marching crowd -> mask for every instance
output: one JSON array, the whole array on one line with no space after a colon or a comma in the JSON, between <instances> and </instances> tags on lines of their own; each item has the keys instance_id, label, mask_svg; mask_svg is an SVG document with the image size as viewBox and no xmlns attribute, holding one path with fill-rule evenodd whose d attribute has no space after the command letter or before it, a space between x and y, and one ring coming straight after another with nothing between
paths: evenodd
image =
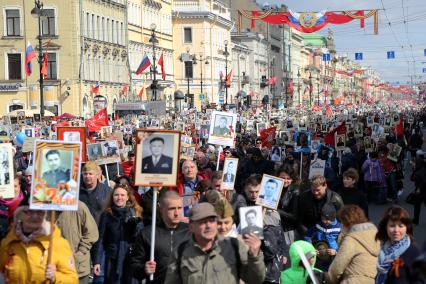
<instances>
[{"instance_id":1,"label":"marching crowd","mask_svg":"<svg viewBox=\"0 0 426 284\"><path fill-rule=\"evenodd\" d=\"M0 199L0 267L4 283L74 283L293 283L378 283L426 283L426 253L422 240L415 240L412 227L419 224L421 208L426 202L426 154L422 151L423 137L421 130L426 114L424 109L414 114L414 123L406 124L404 133L390 133L386 138L380 137L372 151L367 151L362 143L349 132L345 148L341 154L328 155L333 147L322 140L322 144L315 156L326 161L325 174L309 177L310 156L287 144L281 161L271 161L271 152L256 135L239 135L235 148L225 147L222 157L216 157L210 145L202 145L197 150L193 159L181 160L177 187L157 189L133 186L135 154L131 151L115 173L109 173L110 182L95 161L88 161L82 167L78 211L56 212L55 216L44 211L29 209L28 202L33 170L26 155L16 150L15 199ZM241 231L239 211L242 207L255 206L259 197L262 177L265 174L281 178L285 182L276 209L263 208L263 228L250 225ZM224 160L230 157L238 158L234 190L222 190ZM415 188L408 201L415 207L413 217L400 205L404 176L410 172ZM380 220L370 220L369 204L388 204ZM403 148L396 162L388 158L394 144ZM256 211L247 211L244 219L257 218ZM152 227L153 206L157 206L156 226ZM159 190L158 204L153 205L154 190ZM151 230L155 230L155 244L151 243ZM410 157L410 166L404 163L405 157ZM154 245L154 259L149 253ZM257 237L260 230L264 238Z\"/></svg>"}]
</instances>

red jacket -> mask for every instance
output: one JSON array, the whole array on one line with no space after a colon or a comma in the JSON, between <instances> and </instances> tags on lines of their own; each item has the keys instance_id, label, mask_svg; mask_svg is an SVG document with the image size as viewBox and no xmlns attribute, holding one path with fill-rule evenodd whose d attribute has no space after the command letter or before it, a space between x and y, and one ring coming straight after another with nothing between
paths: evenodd
<instances>
[{"instance_id":1,"label":"red jacket","mask_svg":"<svg viewBox=\"0 0 426 284\"><path fill-rule=\"evenodd\" d=\"M183 195L184 191L184 179L183 174L179 172L178 175L177 187L171 189L177 190L178 194L181 196ZM204 179L208 179L208 174L205 172L199 172L197 175L198 182L199 181Z\"/></svg>"}]
</instances>

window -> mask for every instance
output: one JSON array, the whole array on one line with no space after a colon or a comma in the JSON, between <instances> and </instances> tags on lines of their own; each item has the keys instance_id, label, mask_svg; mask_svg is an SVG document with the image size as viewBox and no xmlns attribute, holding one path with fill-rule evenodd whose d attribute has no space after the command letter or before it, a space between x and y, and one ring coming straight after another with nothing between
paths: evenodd
<instances>
[{"instance_id":1,"label":"window","mask_svg":"<svg viewBox=\"0 0 426 284\"><path fill-rule=\"evenodd\" d=\"M46 79L50 79L55 80L57 79L57 62L56 53L48 53L48 64L47 75Z\"/></svg>"},{"instance_id":2,"label":"window","mask_svg":"<svg viewBox=\"0 0 426 284\"><path fill-rule=\"evenodd\" d=\"M8 78L6 79L13 80L21 80L22 78L22 69L21 65L22 63L21 58L21 54L19 53L9 53L11 54L7 54L8 64Z\"/></svg>"},{"instance_id":3,"label":"window","mask_svg":"<svg viewBox=\"0 0 426 284\"><path fill-rule=\"evenodd\" d=\"M123 23L119 24L121 25L121 44L124 45L125 41L124 36L125 32L124 34L124 27Z\"/></svg>"},{"instance_id":4,"label":"window","mask_svg":"<svg viewBox=\"0 0 426 284\"><path fill-rule=\"evenodd\" d=\"M183 62L185 63L185 78L193 78L193 62L191 61L187 61Z\"/></svg>"},{"instance_id":5,"label":"window","mask_svg":"<svg viewBox=\"0 0 426 284\"><path fill-rule=\"evenodd\" d=\"M96 39L100 40L101 38L101 31L102 29L100 25L100 16L97 16L96 27L97 25L96 29L97 27L96 35Z\"/></svg>"},{"instance_id":6,"label":"window","mask_svg":"<svg viewBox=\"0 0 426 284\"><path fill-rule=\"evenodd\" d=\"M86 13L86 31L85 35L86 37L90 37L90 14L88 13Z\"/></svg>"},{"instance_id":7,"label":"window","mask_svg":"<svg viewBox=\"0 0 426 284\"><path fill-rule=\"evenodd\" d=\"M6 35L9 36L20 36L20 11L17 9L7 9L6 12Z\"/></svg>"},{"instance_id":8,"label":"window","mask_svg":"<svg viewBox=\"0 0 426 284\"><path fill-rule=\"evenodd\" d=\"M111 42L114 43L115 43L115 34L114 29L115 27L114 28L115 23L114 25L115 21L113 20L111 20Z\"/></svg>"},{"instance_id":9,"label":"window","mask_svg":"<svg viewBox=\"0 0 426 284\"><path fill-rule=\"evenodd\" d=\"M102 36L102 41L105 41L105 19L106 18L102 17L102 30L101 28Z\"/></svg>"},{"instance_id":10,"label":"window","mask_svg":"<svg viewBox=\"0 0 426 284\"><path fill-rule=\"evenodd\" d=\"M107 19L106 30L106 41L109 42L110 42L110 21L111 20Z\"/></svg>"},{"instance_id":11,"label":"window","mask_svg":"<svg viewBox=\"0 0 426 284\"><path fill-rule=\"evenodd\" d=\"M92 17L91 28L91 38L93 38L94 40L95 36L95 15L93 14L90 16Z\"/></svg>"},{"instance_id":12,"label":"window","mask_svg":"<svg viewBox=\"0 0 426 284\"><path fill-rule=\"evenodd\" d=\"M184 30L184 43L192 43L192 28L188 27L185 27Z\"/></svg>"},{"instance_id":13,"label":"window","mask_svg":"<svg viewBox=\"0 0 426 284\"><path fill-rule=\"evenodd\" d=\"M42 21L41 19L42 25L42 35L47 36L52 36L56 34L55 23L55 10L53 9L43 9L44 13L45 13L45 17L42 17Z\"/></svg>"}]
</instances>

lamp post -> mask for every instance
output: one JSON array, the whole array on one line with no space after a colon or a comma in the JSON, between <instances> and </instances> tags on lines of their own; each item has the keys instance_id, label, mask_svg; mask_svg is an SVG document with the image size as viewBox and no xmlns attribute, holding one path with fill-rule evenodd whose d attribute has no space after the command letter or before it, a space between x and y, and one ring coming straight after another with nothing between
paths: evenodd
<instances>
[{"instance_id":1,"label":"lamp post","mask_svg":"<svg viewBox=\"0 0 426 284\"><path fill-rule=\"evenodd\" d=\"M313 72L309 71L309 82L310 86L309 97L309 108L313 107L312 106L312 94L313 90L312 77L312 73Z\"/></svg>"},{"instance_id":2,"label":"lamp post","mask_svg":"<svg viewBox=\"0 0 426 284\"><path fill-rule=\"evenodd\" d=\"M225 45L225 49L224 53L225 57L225 99L225 103L227 106L228 102L228 88L226 80L228 75L227 67L227 59L229 55L228 50L228 42L226 39L224 43Z\"/></svg>"},{"instance_id":3,"label":"lamp post","mask_svg":"<svg viewBox=\"0 0 426 284\"><path fill-rule=\"evenodd\" d=\"M319 107L320 103L320 93L319 86L320 78L318 73L316 80L317 78L317 104Z\"/></svg>"},{"instance_id":4,"label":"lamp post","mask_svg":"<svg viewBox=\"0 0 426 284\"><path fill-rule=\"evenodd\" d=\"M186 96L187 100L190 100L190 79L189 68L189 64L187 64L187 62L191 62L191 55L189 53L189 47L186 49L189 61L185 61L185 71L187 79L187 92ZM193 64L194 62L196 60L193 60ZM190 106L191 108L191 103Z\"/></svg>"},{"instance_id":5,"label":"lamp post","mask_svg":"<svg viewBox=\"0 0 426 284\"><path fill-rule=\"evenodd\" d=\"M156 37L155 31L156 29L156 24L154 23L153 22L150 26L151 32L151 36L149 40L150 43L152 43L153 61L153 66L151 69L153 74L153 78L152 83L150 86L152 91L152 96L151 100L157 101L157 88L158 82L156 79L156 63L155 46L158 42L158 40Z\"/></svg>"},{"instance_id":6,"label":"lamp post","mask_svg":"<svg viewBox=\"0 0 426 284\"><path fill-rule=\"evenodd\" d=\"M301 105L301 101L300 88L300 82L301 84L300 80L300 76L301 76L300 72L300 68L299 67L297 75L298 79L298 102L299 106Z\"/></svg>"},{"instance_id":7,"label":"lamp post","mask_svg":"<svg viewBox=\"0 0 426 284\"><path fill-rule=\"evenodd\" d=\"M42 72L43 59L42 40L42 26L41 19L44 15L43 3L39 0L35 0L35 6L31 11L31 15L36 18L38 19L38 42L39 50L38 54L39 72L39 77L40 99L40 116L42 120L44 116L44 96L43 92L44 84L44 78Z\"/></svg>"}]
</instances>

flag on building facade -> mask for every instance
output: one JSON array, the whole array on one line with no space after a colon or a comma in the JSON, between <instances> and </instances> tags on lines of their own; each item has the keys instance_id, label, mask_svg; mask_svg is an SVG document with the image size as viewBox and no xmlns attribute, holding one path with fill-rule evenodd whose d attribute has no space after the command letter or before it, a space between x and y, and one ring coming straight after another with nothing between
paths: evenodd
<instances>
[{"instance_id":1,"label":"flag on building facade","mask_svg":"<svg viewBox=\"0 0 426 284\"><path fill-rule=\"evenodd\" d=\"M42 66L41 73L43 76L43 78L46 78L48 73L48 56L47 51L45 54L44 52L43 58L43 62Z\"/></svg>"},{"instance_id":2,"label":"flag on building facade","mask_svg":"<svg viewBox=\"0 0 426 284\"><path fill-rule=\"evenodd\" d=\"M128 87L128 86L129 85L125 84L122 89L122 94L126 96L128 95L128 89L129 91Z\"/></svg>"},{"instance_id":3,"label":"flag on building facade","mask_svg":"<svg viewBox=\"0 0 426 284\"><path fill-rule=\"evenodd\" d=\"M32 71L32 65L31 61L36 57L36 53L33 48L30 42L28 42L26 50L25 68L26 75L29 76L31 75Z\"/></svg>"},{"instance_id":4,"label":"flag on building facade","mask_svg":"<svg viewBox=\"0 0 426 284\"><path fill-rule=\"evenodd\" d=\"M159 60L158 63L158 64L161 68L162 78L162 80L165 80L166 78L166 74L164 64L164 57L162 52Z\"/></svg>"},{"instance_id":5,"label":"flag on building facade","mask_svg":"<svg viewBox=\"0 0 426 284\"><path fill-rule=\"evenodd\" d=\"M138 68L135 73L137 75L141 74L142 72L148 68L151 64L151 63L147 55L145 54Z\"/></svg>"},{"instance_id":6,"label":"flag on building facade","mask_svg":"<svg viewBox=\"0 0 426 284\"><path fill-rule=\"evenodd\" d=\"M277 82L277 77L273 76L275 77L271 77L268 81L267 84L270 85L275 85Z\"/></svg>"},{"instance_id":7,"label":"flag on building facade","mask_svg":"<svg viewBox=\"0 0 426 284\"><path fill-rule=\"evenodd\" d=\"M229 70L231 71L226 75L226 84L229 88L230 87L232 78L233 69Z\"/></svg>"},{"instance_id":8,"label":"flag on building facade","mask_svg":"<svg viewBox=\"0 0 426 284\"><path fill-rule=\"evenodd\" d=\"M144 85L143 85L138 95L142 100L143 98L145 88Z\"/></svg>"},{"instance_id":9,"label":"flag on building facade","mask_svg":"<svg viewBox=\"0 0 426 284\"><path fill-rule=\"evenodd\" d=\"M98 81L97 84L94 86L92 86L90 92L94 94L98 94L100 89L100 84Z\"/></svg>"}]
</instances>

